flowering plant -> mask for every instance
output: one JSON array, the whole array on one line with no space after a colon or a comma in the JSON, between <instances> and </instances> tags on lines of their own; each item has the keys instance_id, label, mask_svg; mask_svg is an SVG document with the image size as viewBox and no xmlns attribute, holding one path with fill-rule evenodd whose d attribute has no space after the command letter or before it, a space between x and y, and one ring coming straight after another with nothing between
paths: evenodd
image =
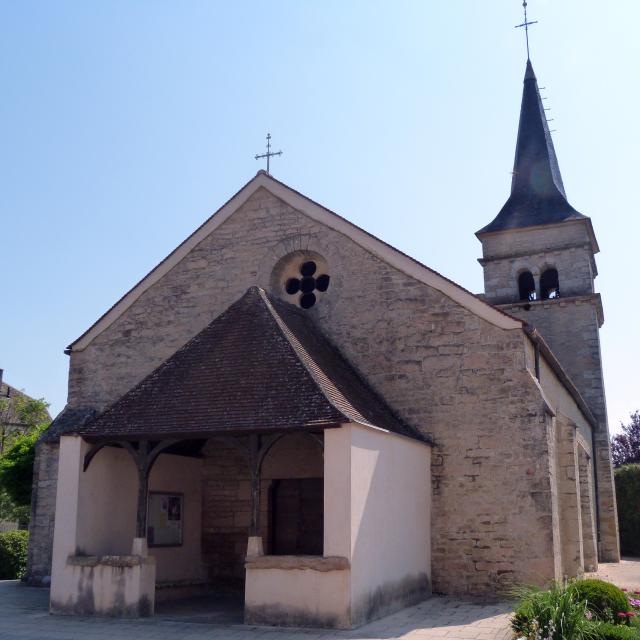
<instances>
[{"instance_id":1,"label":"flowering plant","mask_svg":"<svg viewBox=\"0 0 640 640\"><path fill-rule=\"evenodd\" d=\"M514 595L518 596L520 601L511 620L511 626L517 638L529 640L590 640L597 637L595 630L589 620L589 612L586 601L578 597L574 590L570 589L568 584L558 582L552 584L549 589L543 590L533 587L520 589Z\"/></svg>"}]
</instances>

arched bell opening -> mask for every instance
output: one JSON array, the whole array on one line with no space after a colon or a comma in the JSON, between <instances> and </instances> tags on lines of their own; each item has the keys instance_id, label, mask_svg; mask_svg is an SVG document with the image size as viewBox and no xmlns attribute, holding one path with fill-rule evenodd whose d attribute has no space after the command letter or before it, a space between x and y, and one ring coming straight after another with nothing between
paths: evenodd
<instances>
[{"instance_id":1,"label":"arched bell opening","mask_svg":"<svg viewBox=\"0 0 640 640\"><path fill-rule=\"evenodd\" d=\"M543 300L550 299L555 299L560 297L559 278L557 269L552 267L547 269L542 273L540 281L541 297Z\"/></svg>"},{"instance_id":2,"label":"arched bell opening","mask_svg":"<svg viewBox=\"0 0 640 640\"><path fill-rule=\"evenodd\" d=\"M537 296L534 277L530 271L524 271L519 275L518 279L519 301L535 301Z\"/></svg>"}]
</instances>

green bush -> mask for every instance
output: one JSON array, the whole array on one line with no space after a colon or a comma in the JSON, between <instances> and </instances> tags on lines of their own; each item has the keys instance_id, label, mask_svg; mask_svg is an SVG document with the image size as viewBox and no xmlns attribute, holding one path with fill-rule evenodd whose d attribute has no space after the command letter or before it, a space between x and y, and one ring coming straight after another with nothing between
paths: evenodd
<instances>
[{"instance_id":1,"label":"green bush","mask_svg":"<svg viewBox=\"0 0 640 640\"><path fill-rule=\"evenodd\" d=\"M619 618L616 614L630 611L630 607L627 595L620 589L614 585L604 581L596 579L585 579L572 582L568 587L575 595L576 599L587 603L588 608L592 613L596 619L606 622L611 622L615 624L626 621L626 618Z\"/></svg>"},{"instance_id":2,"label":"green bush","mask_svg":"<svg viewBox=\"0 0 640 640\"><path fill-rule=\"evenodd\" d=\"M588 613L586 601L579 598L577 592L573 589L560 583L553 583L548 590L540 590L536 588L525 588L519 592L520 601L515 610L511 622L512 629L518 637L531 638L543 638L551 640L588 640L596 638L595 626L587 619Z\"/></svg>"},{"instance_id":3,"label":"green bush","mask_svg":"<svg viewBox=\"0 0 640 640\"><path fill-rule=\"evenodd\" d=\"M622 554L640 557L640 464L628 464L615 469L615 481L621 548Z\"/></svg>"},{"instance_id":4,"label":"green bush","mask_svg":"<svg viewBox=\"0 0 640 640\"><path fill-rule=\"evenodd\" d=\"M27 562L28 532L19 530L0 533L0 580L9 580L21 578L25 571Z\"/></svg>"},{"instance_id":5,"label":"green bush","mask_svg":"<svg viewBox=\"0 0 640 640\"><path fill-rule=\"evenodd\" d=\"M33 477L33 471L36 443L44 427L36 427L32 432L17 435L13 443L0 458L0 486L7 494L16 506L30 506Z\"/></svg>"},{"instance_id":6,"label":"green bush","mask_svg":"<svg viewBox=\"0 0 640 640\"><path fill-rule=\"evenodd\" d=\"M593 625L597 636L598 640L640 640L640 628L624 626L605 622L599 622Z\"/></svg>"}]
</instances>

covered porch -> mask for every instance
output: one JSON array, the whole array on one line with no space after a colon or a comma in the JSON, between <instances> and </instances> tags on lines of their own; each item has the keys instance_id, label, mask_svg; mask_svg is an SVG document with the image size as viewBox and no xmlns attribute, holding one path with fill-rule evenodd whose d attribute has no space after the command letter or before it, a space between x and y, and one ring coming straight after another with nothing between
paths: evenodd
<instances>
[{"instance_id":1,"label":"covered porch","mask_svg":"<svg viewBox=\"0 0 640 640\"><path fill-rule=\"evenodd\" d=\"M430 445L395 416L302 312L253 288L244 297L109 409L90 422L61 437L50 611L59 614L126 616L153 616L157 602L200 594L214 594L218 600L240 594L246 623L350 628L423 599L430 594Z\"/></svg>"}]
</instances>

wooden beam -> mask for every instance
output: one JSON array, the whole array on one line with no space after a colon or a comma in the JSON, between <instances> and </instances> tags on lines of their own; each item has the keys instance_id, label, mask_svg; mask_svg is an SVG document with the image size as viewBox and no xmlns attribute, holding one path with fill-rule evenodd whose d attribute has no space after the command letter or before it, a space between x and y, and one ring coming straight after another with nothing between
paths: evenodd
<instances>
[{"instance_id":1,"label":"wooden beam","mask_svg":"<svg viewBox=\"0 0 640 640\"><path fill-rule=\"evenodd\" d=\"M137 457L134 457L138 471L138 493L136 523L136 538L146 538L148 490L148 456L149 444L147 440L141 440L138 445Z\"/></svg>"},{"instance_id":2,"label":"wooden beam","mask_svg":"<svg viewBox=\"0 0 640 640\"><path fill-rule=\"evenodd\" d=\"M112 441L100 442L92 447L85 456L83 470L86 471L96 454L103 448L110 445L122 447L128 451L132 458L136 467L138 479L138 489L136 519L136 538L146 538L148 499L148 485L150 472L159 455L168 448L180 441L172 439L158 442L152 448L148 440L140 440L135 447L131 441Z\"/></svg>"},{"instance_id":3,"label":"wooden beam","mask_svg":"<svg viewBox=\"0 0 640 640\"><path fill-rule=\"evenodd\" d=\"M251 514L249 532L249 536L258 536L260 528L260 483L261 479L260 468L260 448L259 437L256 433L249 437L249 463L251 479Z\"/></svg>"}]
</instances>

